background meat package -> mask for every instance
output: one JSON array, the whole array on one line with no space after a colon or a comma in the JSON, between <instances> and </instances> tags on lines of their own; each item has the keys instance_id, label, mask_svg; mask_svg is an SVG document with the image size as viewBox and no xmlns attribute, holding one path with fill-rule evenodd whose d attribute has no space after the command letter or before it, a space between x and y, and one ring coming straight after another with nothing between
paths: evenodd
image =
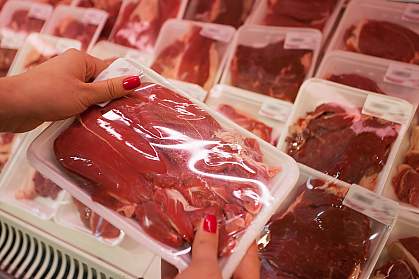
<instances>
[{"instance_id":1,"label":"background meat package","mask_svg":"<svg viewBox=\"0 0 419 279\"><path fill-rule=\"evenodd\" d=\"M288 27L296 27L315 28L323 32L323 38L327 37L338 17L340 11L344 3L344 0L315 0L311 1L301 0L260 0L249 19L248 23L252 24Z\"/></svg>"},{"instance_id":2,"label":"background meat package","mask_svg":"<svg viewBox=\"0 0 419 279\"><path fill-rule=\"evenodd\" d=\"M200 101L200 102L204 102L207 97L208 93L206 90L205 90L200 86L196 84L181 81L177 80L170 79L169 81L176 87L183 91L184 92L191 98L193 98Z\"/></svg>"},{"instance_id":3,"label":"background meat package","mask_svg":"<svg viewBox=\"0 0 419 279\"><path fill-rule=\"evenodd\" d=\"M230 85L291 102L295 100L299 88L305 79L313 75L321 43L321 33L315 29L271 27L259 26L243 26L239 30L234 40L221 81L222 84ZM298 41L298 44L293 44L294 39Z\"/></svg>"},{"instance_id":4,"label":"background meat package","mask_svg":"<svg viewBox=\"0 0 419 279\"><path fill-rule=\"evenodd\" d=\"M419 84L414 84L413 80L404 77L404 75L411 76L419 76L419 68L418 66L359 54L341 51L333 51L324 58L316 74L316 78L326 79L353 87L378 93L382 93L391 96L401 98L408 101L413 104L419 104Z\"/></svg>"},{"instance_id":5,"label":"background meat package","mask_svg":"<svg viewBox=\"0 0 419 279\"><path fill-rule=\"evenodd\" d=\"M233 27L218 24L204 23L182 20L169 20L163 26L156 44L153 62L151 68L167 78L180 80L197 84L208 91L220 78L222 71L235 30Z\"/></svg>"},{"instance_id":6,"label":"background meat package","mask_svg":"<svg viewBox=\"0 0 419 279\"><path fill-rule=\"evenodd\" d=\"M80 201L88 206L111 223L122 230L129 236L180 269L185 269L190 261L189 254L189 249L182 251L175 249L156 241L143 231L136 220L126 218L112 210L93 201L88 193L80 187L76 180L65 172L57 161L53 146L55 139L67 128L71 125L74 119L56 122L36 139L32 144L28 153L32 165ZM254 219L238 241L232 255L221 260L224 278L229 278L245 253L247 249L251 244L277 207L285 198L298 178L299 172L294 160L285 155L269 144L255 137L249 132L241 128L218 113L199 102L194 100L193 102L206 111L220 123L226 129L237 131L251 142L258 144L264 157L264 161L267 165L281 168L279 173L271 180L270 188L265 188L262 199L269 202L261 206L259 214ZM98 77L99 80L116 76L137 74L142 73L143 82L150 81L155 82L184 96L188 96L151 70L124 59L119 59Z\"/></svg>"},{"instance_id":7,"label":"background meat package","mask_svg":"<svg viewBox=\"0 0 419 279\"><path fill-rule=\"evenodd\" d=\"M282 151L291 153L295 159L312 167L344 179L351 184L358 184L378 193L382 191L394 162L395 157L408 128L414 113L414 106L403 100L387 96L376 94L327 81L316 79L310 79L301 88L292 112L278 146ZM339 114L339 110L344 110Z\"/></svg>"},{"instance_id":8,"label":"background meat package","mask_svg":"<svg viewBox=\"0 0 419 279\"><path fill-rule=\"evenodd\" d=\"M370 278L373 279L391 278L415 279L419 277L419 224L417 215L405 210L400 210L398 218L377 263L376 263L374 272Z\"/></svg>"},{"instance_id":9,"label":"background meat package","mask_svg":"<svg viewBox=\"0 0 419 279\"><path fill-rule=\"evenodd\" d=\"M358 52L368 55L414 64L419 64L419 19L407 19L408 3L398 3L389 1L371 0L353 0L349 5L329 45L328 51L337 50L335 49Z\"/></svg>"},{"instance_id":10,"label":"background meat package","mask_svg":"<svg viewBox=\"0 0 419 279\"><path fill-rule=\"evenodd\" d=\"M118 44L138 49L143 51L152 52L161 28L168 19L175 18L179 18L183 15L187 0L173 0L169 1L159 0L129 0L123 2L118 18L110 36L110 40Z\"/></svg>"},{"instance_id":11,"label":"background meat package","mask_svg":"<svg viewBox=\"0 0 419 279\"><path fill-rule=\"evenodd\" d=\"M45 34L33 33L27 37L24 44L18 51L10 69L8 75L16 75L24 72L30 68L37 65L42 63L55 56L71 48L81 49L81 44L79 41L70 39L56 37Z\"/></svg>"},{"instance_id":12,"label":"background meat package","mask_svg":"<svg viewBox=\"0 0 419 279\"><path fill-rule=\"evenodd\" d=\"M336 179L301 165L300 170L300 177L292 192L267 224L258 242L262 267L261 272L261 278L271 279L278 278L340 278L363 279L368 278L388 237L397 217L397 203L355 185L351 186Z\"/></svg>"},{"instance_id":13,"label":"background meat package","mask_svg":"<svg viewBox=\"0 0 419 279\"><path fill-rule=\"evenodd\" d=\"M61 5L55 9L53 14L45 26L42 33L48 34L50 35L72 39L80 41L82 45L82 50L88 50L94 45L105 25L108 15L105 11L92 8L84 8Z\"/></svg>"},{"instance_id":14,"label":"background meat package","mask_svg":"<svg viewBox=\"0 0 419 279\"><path fill-rule=\"evenodd\" d=\"M291 111L292 105L286 102L237 88L226 85L216 85L211 91L206 101L207 105L220 112L225 116L237 124L253 133L271 144L276 145Z\"/></svg>"},{"instance_id":15,"label":"background meat package","mask_svg":"<svg viewBox=\"0 0 419 279\"><path fill-rule=\"evenodd\" d=\"M36 172L29 164L27 160L26 154L28 147L33 140L42 130L46 126L42 126L24 135L19 146L11 160L7 165L0 183L0 201L4 203L21 209L41 219L46 220L50 219L54 216L63 197L65 191L59 191L47 181L38 181L42 184L35 185L34 176ZM41 194L47 196L42 198Z\"/></svg>"},{"instance_id":16,"label":"background meat package","mask_svg":"<svg viewBox=\"0 0 419 279\"><path fill-rule=\"evenodd\" d=\"M105 220L90 209L71 197L67 192L54 217L54 222L64 227L74 230L82 232L107 245L116 246L124 240L125 233L114 227Z\"/></svg>"},{"instance_id":17,"label":"background meat package","mask_svg":"<svg viewBox=\"0 0 419 279\"><path fill-rule=\"evenodd\" d=\"M16 151L21 141L22 137L21 135L10 133L0 133L0 175L2 172L10 158Z\"/></svg>"}]
</instances>

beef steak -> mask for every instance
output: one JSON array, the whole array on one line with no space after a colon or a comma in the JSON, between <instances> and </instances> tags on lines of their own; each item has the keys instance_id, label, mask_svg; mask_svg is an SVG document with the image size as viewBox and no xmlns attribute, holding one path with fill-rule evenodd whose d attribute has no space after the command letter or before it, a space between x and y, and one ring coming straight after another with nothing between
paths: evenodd
<instances>
[{"instance_id":1,"label":"beef steak","mask_svg":"<svg viewBox=\"0 0 419 279\"><path fill-rule=\"evenodd\" d=\"M328 80L338 83L356 88L373 92L382 94L386 95L385 94L379 87L376 82L366 77L356 74L342 74L338 75L332 75L328 77Z\"/></svg>"}]
</instances>

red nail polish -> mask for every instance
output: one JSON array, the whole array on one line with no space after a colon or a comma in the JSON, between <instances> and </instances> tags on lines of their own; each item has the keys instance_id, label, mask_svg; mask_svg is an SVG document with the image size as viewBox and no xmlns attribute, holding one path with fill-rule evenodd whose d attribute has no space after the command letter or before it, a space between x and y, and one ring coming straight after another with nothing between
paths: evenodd
<instances>
[{"instance_id":1,"label":"red nail polish","mask_svg":"<svg viewBox=\"0 0 419 279\"><path fill-rule=\"evenodd\" d=\"M128 91L131 90L132 90L140 86L141 84L141 80L139 76L130 76L132 77L128 77L123 80L123 88Z\"/></svg>"},{"instance_id":2,"label":"red nail polish","mask_svg":"<svg viewBox=\"0 0 419 279\"><path fill-rule=\"evenodd\" d=\"M203 223L203 227L204 231L211 233L216 233L217 229L217 219L215 215L210 214L206 216Z\"/></svg>"}]
</instances>

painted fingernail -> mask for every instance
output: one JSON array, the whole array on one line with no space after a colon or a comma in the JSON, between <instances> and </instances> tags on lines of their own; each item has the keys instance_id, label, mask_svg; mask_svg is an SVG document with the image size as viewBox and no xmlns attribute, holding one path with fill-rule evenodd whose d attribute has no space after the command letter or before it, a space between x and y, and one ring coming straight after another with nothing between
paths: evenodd
<instances>
[{"instance_id":1,"label":"painted fingernail","mask_svg":"<svg viewBox=\"0 0 419 279\"><path fill-rule=\"evenodd\" d=\"M211 233L216 233L217 229L217 219L215 215L209 214L204 218L203 227L204 231Z\"/></svg>"},{"instance_id":2,"label":"painted fingernail","mask_svg":"<svg viewBox=\"0 0 419 279\"><path fill-rule=\"evenodd\" d=\"M128 91L131 90L132 90L140 86L141 84L141 80L139 76L130 76L132 77L128 77L123 80L123 88Z\"/></svg>"}]
</instances>

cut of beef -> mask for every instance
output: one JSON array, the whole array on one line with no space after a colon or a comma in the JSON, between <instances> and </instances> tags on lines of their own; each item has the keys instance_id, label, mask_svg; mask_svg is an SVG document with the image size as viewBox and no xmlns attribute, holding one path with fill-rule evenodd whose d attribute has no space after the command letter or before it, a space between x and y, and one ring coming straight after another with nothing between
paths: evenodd
<instances>
[{"instance_id":1,"label":"cut of beef","mask_svg":"<svg viewBox=\"0 0 419 279\"><path fill-rule=\"evenodd\" d=\"M349 28L344 37L346 46L349 50L369 55L415 64L419 64L419 35L407 28L391 22L371 20L363 20L358 24Z\"/></svg>"},{"instance_id":2,"label":"cut of beef","mask_svg":"<svg viewBox=\"0 0 419 279\"><path fill-rule=\"evenodd\" d=\"M70 5L72 2L72 0L35 0L35 2L45 3L49 4L53 6L64 5Z\"/></svg>"},{"instance_id":3,"label":"cut of beef","mask_svg":"<svg viewBox=\"0 0 419 279\"><path fill-rule=\"evenodd\" d=\"M180 6L180 0L135 0L127 3L120 13L118 22L116 24L113 36L113 41L119 44L138 49L143 50L151 49L154 45L161 28L166 20L177 17Z\"/></svg>"},{"instance_id":4,"label":"cut of beef","mask_svg":"<svg viewBox=\"0 0 419 279\"><path fill-rule=\"evenodd\" d=\"M309 1L305 0L267 0L268 7L267 8L267 13L263 23L267 25L297 27L307 27L316 28L322 30L335 9L338 0L313 0Z\"/></svg>"},{"instance_id":5,"label":"cut of beef","mask_svg":"<svg viewBox=\"0 0 419 279\"><path fill-rule=\"evenodd\" d=\"M17 49L1 48L0 49L0 77L2 77L6 76L10 68L17 53Z\"/></svg>"},{"instance_id":6,"label":"cut of beef","mask_svg":"<svg viewBox=\"0 0 419 279\"><path fill-rule=\"evenodd\" d=\"M25 32L29 33L36 32L40 32L45 22L45 20L29 16L29 12L31 12L27 9L22 9L20 10L16 10L13 14L9 22L6 27L7 27L14 31L19 32Z\"/></svg>"},{"instance_id":7,"label":"cut of beef","mask_svg":"<svg viewBox=\"0 0 419 279\"><path fill-rule=\"evenodd\" d=\"M239 236L262 207L270 180L279 171L264 164L262 155L257 141L232 132L223 130L218 122L205 111L185 98L159 85L145 82L135 93L110 103L105 108L93 107L83 114L55 140L54 148L57 159L65 168L85 179L81 186L91 195L92 199L128 217L134 218L149 235L159 241L180 250L192 242L196 227L206 213L217 214L220 221L222 244L219 251L221 255L228 254L233 248Z\"/></svg>"},{"instance_id":8,"label":"cut of beef","mask_svg":"<svg viewBox=\"0 0 419 279\"><path fill-rule=\"evenodd\" d=\"M294 102L300 87L306 77L312 62L313 54L312 50L290 49L284 49L284 41L270 44L264 47L259 48L241 45L238 46L232 62L230 70L231 74L231 84L238 87L291 102Z\"/></svg>"},{"instance_id":9,"label":"cut of beef","mask_svg":"<svg viewBox=\"0 0 419 279\"><path fill-rule=\"evenodd\" d=\"M16 136L12 133L0 133L0 173L7 162L9 158L12 147L13 141L15 137Z\"/></svg>"},{"instance_id":10,"label":"cut of beef","mask_svg":"<svg viewBox=\"0 0 419 279\"><path fill-rule=\"evenodd\" d=\"M41 174L33 169L29 175L30 180L25 181L22 186L17 190L15 194L15 198L21 200L32 200L38 197L51 198L49 199L55 200L61 190L61 188L55 184L55 183L41 175Z\"/></svg>"},{"instance_id":11,"label":"cut of beef","mask_svg":"<svg viewBox=\"0 0 419 279\"><path fill-rule=\"evenodd\" d=\"M260 254L262 266L261 273L261 278L277 279L330 279L334 278L351 279L360 278L363 266L369 257L371 226L369 218L360 213L343 205L344 192L335 185L325 183L319 180L309 180L301 186L302 190L293 203L288 206L285 212L274 215L267 227L269 243L261 249Z\"/></svg>"},{"instance_id":12,"label":"cut of beef","mask_svg":"<svg viewBox=\"0 0 419 279\"><path fill-rule=\"evenodd\" d=\"M236 28L240 27L244 23L248 16L254 4L254 0L189 0L189 2L185 14L185 19L216 23L221 24L234 26Z\"/></svg>"},{"instance_id":13,"label":"cut of beef","mask_svg":"<svg viewBox=\"0 0 419 279\"><path fill-rule=\"evenodd\" d=\"M373 92L382 94L386 95L385 94L379 87L376 82L366 77L356 74L342 74L338 75L332 75L327 79L329 80L338 83L356 88Z\"/></svg>"},{"instance_id":14,"label":"cut of beef","mask_svg":"<svg viewBox=\"0 0 419 279\"><path fill-rule=\"evenodd\" d=\"M219 67L220 60L220 56L217 49L217 41L201 35L202 27L193 27L187 34L164 49L158 56L153 63L152 68L159 73L168 78L176 79L197 84L208 90L210 89L215 81L215 77Z\"/></svg>"},{"instance_id":15,"label":"cut of beef","mask_svg":"<svg viewBox=\"0 0 419 279\"><path fill-rule=\"evenodd\" d=\"M82 49L85 50L87 49L98 27L97 25L92 24L84 23L75 18L71 17L66 17L56 26L54 31L54 35L60 37L68 38L80 41L82 45Z\"/></svg>"},{"instance_id":16,"label":"cut of beef","mask_svg":"<svg viewBox=\"0 0 419 279\"><path fill-rule=\"evenodd\" d=\"M320 171L340 179L351 184L355 183L372 190L376 188L377 177L385 165L392 146L398 136L400 125L384 120L361 114L361 108L348 108L335 103L327 103L319 106L312 112L308 113L306 117L298 120L290 129L290 136L286 139L287 145L287 153L299 162Z\"/></svg>"}]
</instances>

